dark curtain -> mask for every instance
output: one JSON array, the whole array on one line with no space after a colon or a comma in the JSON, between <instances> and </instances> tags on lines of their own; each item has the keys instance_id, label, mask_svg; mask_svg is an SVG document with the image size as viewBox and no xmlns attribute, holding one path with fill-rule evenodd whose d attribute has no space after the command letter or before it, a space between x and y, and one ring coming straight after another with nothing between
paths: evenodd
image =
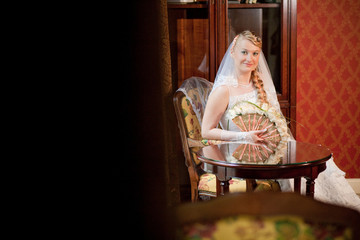
<instances>
[{"instance_id":1,"label":"dark curtain","mask_svg":"<svg viewBox=\"0 0 360 240\"><path fill-rule=\"evenodd\" d=\"M179 148L176 147L176 144L181 145L179 141L179 134L176 117L172 100L173 94L176 89L173 85L172 79L171 66L170 45L168 23L167 4L167 0L161 0L160 9L160 61L160 70L162 82L163 112L163 119L164 149L165 167L167 190L168 205L171 206L180 202L179 177L179 164L185 164L182 155L181 151L179 155Z\"/></svg>"},{"instance_id":2,"label":"dark curtain","mask_svg":"<svg viewBox=\"0 0 360 240\"><path fill-rule=\"evenodd\" d=\"M167 22L167 0L137 0L121 3L128 14L120 14L119 29L121 34L119 59L120 69L120 83L127 82L121 86L120 101L120 129L119 140L123 139L119 147L120 162L112 172L111 190L113 195L114 211L110 213L114 218L114 228L120 238L129 236L144 239L173 239L174 233L170 207L179 201L179 194L177 178L178 155L175 148L177 125L172 100L173 88L171 78L171 70L168 29ZM123 57L125 62L120 62Z\"/></svg>"}]
</instances>

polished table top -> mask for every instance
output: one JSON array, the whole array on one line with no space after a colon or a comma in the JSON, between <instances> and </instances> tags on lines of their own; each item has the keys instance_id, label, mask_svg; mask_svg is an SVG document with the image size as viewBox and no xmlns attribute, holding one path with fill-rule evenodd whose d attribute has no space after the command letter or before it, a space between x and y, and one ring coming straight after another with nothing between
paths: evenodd
<instances>
[{"instance_id":1,"label":"polished table top","mask_svg":"<svg viewBox=\"0 0 360 240\"><path fill-rule=\"evenodd\" d=\"M303 165L316 164L327 161L332 155L331 151L326 147L314 144L295 141L290 141L279 144L276 148L264 143L255 143L233 142L224 143L217 145L212 145L201 148L200 150L196 152L201 161L207 163L214 165L229 167L242 168L282 168L299 166Z\"/></svg>"},{"instance_id":2,"label":"polished table top","mask_svg":"<svg viewBox=\"0 0 360 240\"><path fill-rule=\"evenodd\" d=\"M319 145L294 141L284 141L276 145L270 142L264 143L249 143L231 142L207 146L202 148L196 152L198 157L202 163L201 167L204 171L216 174L217 180L221 183L219 189L217 186L217 195L223 195L229 191L229 180L233 177L238 177L248 179L271 179L294 178L294 191L300 193L301 187L301 177L305 177L306 181L306 195L314 198L315 186L315 180L320 172L326 170L326 161L330 159L332 155L331 151L326 147Z\"/></svg>"}]
</instances>

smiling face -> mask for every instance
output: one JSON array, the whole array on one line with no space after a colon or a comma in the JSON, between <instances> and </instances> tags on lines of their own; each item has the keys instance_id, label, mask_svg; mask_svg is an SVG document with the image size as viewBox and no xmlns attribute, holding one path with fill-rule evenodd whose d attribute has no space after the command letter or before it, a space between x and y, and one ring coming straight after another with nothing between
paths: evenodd
<instances>
[{"instance_id":1,"label":"smiling face","mask_svg":"<svg viewBox=\"0 0 360 240\"><path fill-rule=\"evenodd\" d=\"M242 73L247 73L255 70L258 65L261 48L258 47L254 45L251 41L244 39L240 37L237 41L233 52L233 56L238 70Z\"/></svg>"}]
</instances>

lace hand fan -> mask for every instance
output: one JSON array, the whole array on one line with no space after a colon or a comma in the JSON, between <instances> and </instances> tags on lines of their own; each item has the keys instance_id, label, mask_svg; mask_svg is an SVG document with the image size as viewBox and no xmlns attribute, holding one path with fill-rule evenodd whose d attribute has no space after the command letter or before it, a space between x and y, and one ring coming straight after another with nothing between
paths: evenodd
<instances>
[{"instance_id":1,"label":"lace hand fan","mask_svg":"<svg viewBox=\"0 0 360 240\"><path fill-rule=\"evenodd\" d=\"M284 144L280 144L287 141L289 137L285 120L281 114L277 113L275 109L267 105L261 109L258 105L245 101L236 104L229 114L233 114L232 120L242 132L246 132L267 129L264 133L258 136L264 139L263 144L242 144L233 152L232 156L236 159L242 162L263 163L265 162L270 163L276 163L280 161L280 159L275 157L281 153L280 149L284 148Z\"/></svg>"}]
</instances>

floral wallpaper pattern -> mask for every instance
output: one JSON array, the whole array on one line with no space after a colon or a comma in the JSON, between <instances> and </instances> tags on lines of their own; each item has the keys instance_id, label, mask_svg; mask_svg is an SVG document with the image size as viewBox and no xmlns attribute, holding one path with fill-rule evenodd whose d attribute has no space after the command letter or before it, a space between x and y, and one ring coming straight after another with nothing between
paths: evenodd
<instances>
[{"instance_id":1,"label":"floral wallpaper pattern","mask_svg":"<svg viewBox=\"0 0 360 240\"><path fill-rule=\"evenodd\" d=\"M297 121L301 124L297 124L297 140L322 144L333 150L335 163L345 172L347 178L360 178L360 76L360 1L348 0L337 1L331 0L316 1L310 0L297 1L298 6L297 13Z\"/></svg>"}]
</instances>

